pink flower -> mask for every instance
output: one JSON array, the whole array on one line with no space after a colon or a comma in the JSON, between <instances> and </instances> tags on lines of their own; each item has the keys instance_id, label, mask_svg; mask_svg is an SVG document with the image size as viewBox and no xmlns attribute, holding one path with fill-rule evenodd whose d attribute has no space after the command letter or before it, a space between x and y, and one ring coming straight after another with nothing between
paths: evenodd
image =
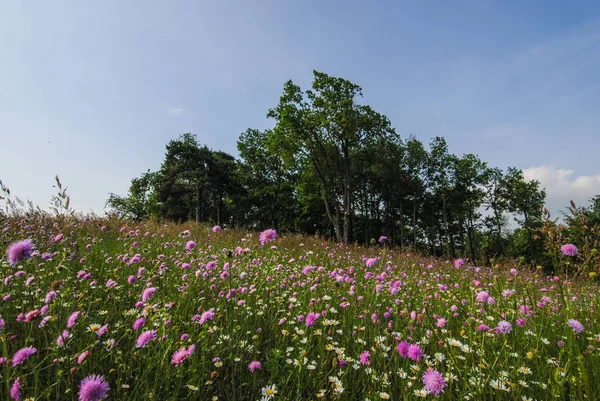
<instances>
[{"instance_id":1,"label":"pink flower","mask_svg":"<svg viewBox=\"0 0 600 401\"><path fill-rule=\"evenodd\" d=\"M145 318L139 318L134 322L133 327L133 328L136 332L137 331L145 324Z\"/></svg>"},{"instance_id":2,"label":"pink flower","mask_svg":"<svg viewBox=\"0 0 600 401\"><path fill-rule=\"evenodd\" d=\"M268 229L262 232L261 231L259 238L261 245L264 245L265 243L274 241L276 238L277 232L273 229Z\"/></svg>"},{"instance_id":3,"label":"pink flower","mask_svg":"<svg viewBox=\"0 0 600 401\"><path fill-rule=\"evenodd\" d=\"M407 351L407 354L408 358L414 361L418 361L422 358L423 354L423 352L420 346L416 344L412 344L414 345L410 345Z\"/></svg>"},{"instance_id":4,"label":"pink flower","mask_svg":"<svg viewBox=\"0 0 600 401\"><path fill-rule=\"evenodd\" d=\"M446 324L447 322L445 318L438 318L437 321L436 326L439 328L443 328Z\"/></svg>"},{"instance_id":5,"label":"pink flower","mask_svg":"<svg viewBox=\"0 0 600 401\"><path fill-rule=\"evenodd\" d=\"M96 331L96 335L99 337L103 336L108 330L109 325L107 324L106 324L101 327L101 328Z\"/></svg>"},{"instance_id":6,"label":"pink flower","mask_svg":"<svg viewBox=\"0 0 600 401\"><path fill-rule=\"evenodd\" d=\"M217 226L212 227L212 232L216 233L221 231L222 230L220 226L216 225Z\"/></svg>"},{"instance_id":7,"label":"pink flower","mask_svg":"<svg viewBox=\"0 0 600 401\"><path fill-rule=\"evenodd\" d=\"M575 333L580 333L584 331L584 326L578 321L573 319L569 319L567 323L572 328Z\"/></svg>"},{"instance_id":8,"label":"pink flower","mask_svg":"<svg viewBox=\"0 0 600 401\"><path fill-rule=\"evenodd\" d=\"M12 244L6 250L8 261L11 266L15 266L20 261L29 259L32 255L33 251L35 250L35 246L30 239L19 241Z\"/></svg>"},{"instance_id":9,"label":"pink flower","mask_svg":"<svg viewBox=\"0 0 600 401\"><path fill-rule=\"evenodd\" d=\"M189 348L183 347L178 350L173 354L171 363L176 366L177 366L183 362L194 352L196 346L192 345Z\"/></svg>"},{"instance_id":10,"label":"pink flower","mask_svg":"<svg viewBox=\"0 0 600 401\"><path fill-rule=\"evenodd\" d=\"M366 350L360 354L360 360L361 364L365 365L369 365L370 363L370 359L369 361L370 355L369 351Z\"/></svg>"},{"instance_id":11,"label":"pink flower","mask_svg":"<svg viewBox=\"0 0 600 401\"><path fill-rule=\"evenodd\" d=\"M397 345L396 349L399 353L401 357L406 358L408 354L408 350L410 346L410 344L404 341L402 341Z\"/></svg>"},{"instance_id":12,"label":"pink flower","mask_svg":"<svg viewBox=\"0 0 600 401\"><path fill-rule=\"evenodd\" d=\"M55 242L59 242L63 237L63 234L61 233L59 233L59 234L55 236L52 240L52 242L57 243Z\"/></svg>"},{"instance_id":13,"label":"pink flower","mask_svg":"<svg viewBox=\"0 0 600 401\"><path fill-rule=\"evenodd\" d=\"M157 335L155 330L147 330L149 331L145 331L139 335L137 340L136 343L136 347L138 348L142 348L146 346L149 342L155 340Z\"/></svg>"},{"instance_id":14,"label":"pink flower","mask_svg":"<svg viewBox=\"0 0 600 401\"><path fill-rule=\"evenodd\" d=\"M86 350L79 355L77 359L77 364L81 365L87 357L89 355L89 351L87 350Z\"/></svg>"},{"instance_id":15,"label":"pink flower","mask_svg":"<svg viewBox=\"0 0 600 401\"><path fill-rule=\"evenodd\" d=\"M102 376L92 375L82 380L80 384L79 397L79 401L99 401L100 399L104 399L108 397L108 393L110 388L108 384Z\"/></svg>"},{"instance_id":16,"label":"pink flower","mask_svg":"<svg viewBox=\"0 0 600 401\"><path fill-rule=\"evenodd\" d=\"M464 263L464 260L462 259L458 259L454 261L454 264L455 268L459 269Z\"/></svg>"},{"instance_id":17,"label":"pink flower","mask_svg":"<svg viewBox=\"0 0 600 401\"><path fill-rule=\"evenodd\" d=\"M26 347L17 351L14 355L12 359L12 367L14 367L23 363L28 360L29 357L37 352L37 349L33 347Z\"/></svg>"},{"instance_id":18,"label":"pink flower","mask_svg":"<svg viewBox=\"0 0 600 401\"><path fill-rule=\"evenodd\" d=\"M306 320L306 322L305 323L307 327L310 326L314 325L315 322L320 315L318 314L320 313L311 312L307 315Z\"/></svg>"},{"instance_id":19,"label":"pink flower","mask_svg":"<svg viewBox=\"0 0 600 401\"><path fill-rule=\"evenodd\" d=\"M369 258L365 261L365 265L368 267L371 267L376 263L378 259L376 258Z\"/></svg>"},{"instance_id":20,"label":"pink flower","mask_svg":"<svg viewBox=\"0 0 600 401\"><path fill-rule=\"evenodd\" d=\"M21 388L20 379L17 377L14 381L10 389L10 395L12 399L16 401L20 401L21 399Z\"/></svg>"},{"instance_id":21,"label":"pink flower","mask_svg":"<svg viewBox=\"0 0 600 401\"><path fill-rule=\"evenodd\" d=\"M76 321L79 316L80 312L76 311L77 312L73 312L69 317L67 323L67 328L69 328L73 327Z\"/></svg>"},{"instance_id":22,"label":"pink flower","mask_svg":"<svg viewBox=\"0 0 600 401\"><path fill-rule=\"evenodd\" d=\"M447 383L439 372L433 369L429 368L423 375L423 381L425 389L431 393L435 395L439 395L439 394L444 392L444 390L447 385Z\"/></svg>"},{"instance_id":23,"label":"pink flower","mask_svg":"<svg viewBox=\"0 0 600 401\"><path fill-rule=\"evenodd\" d=\"M143 292L142 297L142 301L145 302L146 302L152 297L156 290L156 288L152 287L150 288L146 288Z\"/></svg>"},{"instance_id":24,"label":"pink flower","mask_svg":"<svg viewBox=\"0 0 600 401\"><path fill-rule=\"evenodd\" d=\"M567 245L563 245L561 248L562 253L567 256L576 256L578 252L578 250L576 246L572 244L565 244Z\"/></svg>"},{"instance_id":25,"label":"pink flower","mask_svg":"<svg viewBox=\"0 0 600 401\"><path fill-rule=\"evenodd\" d=\"M249 370L252 372L256 371L257 370L261 369L262 366L260 362L258 361L252 361L248 366Z\"/></svg>"},{"instance_id":26,"label":"pink flower","mask_svg":"<svg viewBox=\"0 0 600 401\"><path fill-rule=\"evenodd\" d=\"M196 242L192 241L188 241L186 244L185 249L189 251L189 250L193 250L197 245Z\"/></svg>"}]
</instances>

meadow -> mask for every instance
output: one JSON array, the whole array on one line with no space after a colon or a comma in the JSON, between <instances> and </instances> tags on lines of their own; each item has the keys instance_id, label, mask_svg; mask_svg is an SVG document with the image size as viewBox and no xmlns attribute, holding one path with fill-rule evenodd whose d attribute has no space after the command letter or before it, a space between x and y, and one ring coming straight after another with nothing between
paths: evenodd
<instances>
[{"instance_id":1,"label":"meadow","mask_svg":"<svg viewBox=\"0 0 600 401\"><path fill-rule=\"evenodd\" d=\"M191 224L187 225L130 222L115 216L82 220L41 215L0 219L0 400L316 400L413 400L418 399L457 400L600 400L600 327L598 312L600 297L595 281L544 275L542 271L513 264L474 267L468 260L444 260L421 257L387 247L385 239L370 247L336 245L316 237L286 236L269 230L258 233ZM566 262L574 256L560 255Z\"/></svg>"}]
</instances>

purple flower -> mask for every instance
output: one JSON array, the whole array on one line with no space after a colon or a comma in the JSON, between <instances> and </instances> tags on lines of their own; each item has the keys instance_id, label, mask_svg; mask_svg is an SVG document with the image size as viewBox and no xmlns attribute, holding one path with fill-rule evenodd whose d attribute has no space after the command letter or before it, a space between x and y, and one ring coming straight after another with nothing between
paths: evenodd
<instances>
[{"instance_id":1,"label":"purple flower","mask_svg":"<svg viewBox=\"0 0 600 401\"><path fill-rule=\"evenodd\" d=\"M221 231L222 230L220 226L217 225L212 228L212 232L216 233Z\"/></svg>"},{"instance_id":2,"label":"purple flower","mask_svg":"<svg viewBox=\"0 0 600 401\"><path fill-rule=\"evenodd\" d=\"M382 243L388 241L388 237L386 236L380 236L379 240L377 241L380 243Z\"/></svg>"},{"instance_id":3,"label":"purple flower","mask_svg":"<svg viewBox=\"0 0 600 401\"><path fill-rule=\"evenodd\" d=\"M580 333L584 331L584 327L581 322L578 321L573 319L569 319L567 323L573 330L576 333Z\"/></svg>"},{"instance_id":4,"label":"purple flower","mask_svg":"<svg viewBox=\"0 0 600 401\"><path fill-rule=\"evenodd\" d=\"M429 368L423 375L424 388L431 393L435 395L439 395L439 394L444 392L444 390L447 385L447 383L439 372L433 369Z\"/></svg>"},{"instance_id":5,"label":"purple flower","mask_svg":"<svg viewBox=\"0 0 600 401\"><path fill-rule=\"evenodd\" d=\"M370 359L370 354L368 350L366 350L360 354L360 360L361 364L365 365L369 365L370 363L369 357Z\"/></svg>"},{"instance_id":6,"label":"purple flower","mask_svg":"<svg viewBox=\"0 0 600 401\"><path fill-rule=\"evenodd\" d=\"M378 259L376 258L368 258L365 263L367 267L371 267L376 263Z\"/></svg>"},{"instance_id":7,"label":"purple flower","mask_svg":"<svg viewBox=\"0 0 600 401\"><path fill-rule=\"evenodd\" d=\"M249 370L252 372L256 371L257 370L261 369L262 366L260 362L258 361L252 361L248 366Z\"/></svg>"},{"instance_id":8,"label":"purple flower","mask_svg":"<svg viewBox=\"0 0 600 401\"><path fill-rule=\"evenodd\" d=\"M176 366L177 366L187 359L194 351L196 346L192 345L188 348L182 347L173 354L171 363Z\"/></svg>"},{"instance_id":9,"label":"purple flower","mask_svg":"<svg viewBox=\"0 0 600 401\"><path fill-rule=\"evenodd\" d=\"M92 375L83 379L80 384L79 395L79 401L98 401L101 399L107 398L109 389L109 385L102 376Z\"/></svg>"},{"instance_id":10,"label":"purple flower","mask_svg":"<svg viewBox=\"0 0 600 401\"><path fill-rule=\"evenodd\" d=\"M414 361L419 361L422 357L423 356L423 352L420 346L419 345L413 344L414 345L410 345L407 351L407 354L408 358Z\"/></svg>"},{"instance_id":11,"label":"purple flower","mask_svg":"<svg viewBox=\"0 0 600 401\"><path fill-rule=\"evenodd\" d=\"M12 399L16 401L20 401L21 397L21 388L20 379L17 377L14 381L10 389L10 395Z\"/></svg>"},{"instance_id":12,"label":"purple flower","mask_svg":"<svg viewBox=\"0 0 600 401\"><path fill-rule=\"evenodd\" d=\"M59 242L63 237L63 234L61 233L59 233L59 234L55 236L52 240L52 242L57 243L55 242Z\"/></svg>"},{"instance_id":13,"label":"purple flower","mask_svg":"<svg viewBox=\"0 0 600 401\"><path fill-rule=\"evenodd\" d=\"M259 237L261 245L263 245L268 242L275 241L277 232L273 229L268 229L262 232L261 232Z\"/></svg>"},{"instance_id":14,"label":"purple flower","mask_svg":"<svg viewBox=\"0 0 600 401\"><path fill-rule=\"evenodd\" d=\"M145 347L149 342L156 339L156 331L154 330L148 330L140 334L136 342L136 347L139 348Z\"/></svg>"},{"instance_id":15,"label":"purple flower","mask_svg":"<svg viewBox=\"0 0 600 401\"><path fill-rule=\"evenodd\" d=\"M145 323L145 318L139 318L134 322L133 327L133 329L136 331L140 329Z\"/></svg>"},{"instance_id":16,"label":"purple flower","mask_svg":"<svg viewBox=\"0 0 600 401\"><path fill-rule=\"evenodd\" d=\"M410 344L405 341L402 341L397 345L396 349L399 353L401 357L406 358L408 355L408 350L410 346Z\"/></svg>"},{"instance_id":17,"label":"purple flower","mask_svg":"<svg viewBox=\"0 0 600 401\"><path fill-rule=\"evenodd\" d=\"M314 325L315 322L320 315L318 314L320 313L311 312L307 315L305 323L307 327L310 326Z\"/></svg>"},{"instance_id":18,"label":"purple flower","mask_svg":"<svg viewBox=\"0 0 600 401\"><path fill-rule=\"evenodd\" d=\"M193 250L197 245L196 242L192 241L188 241L186 244L185 249L189 251L189 250Z\"/></svg>"},{"instance_id":19,"label":"purple flower","mask_svg":"<svg viewBox=\"0 0 600 401\"><path fill-rule=\"evenodd\" d=\"M29 259L32 255L32 253L35 249L35 246L29 238L25 240L19 241L12 244L7 248L7 255L8 261L11 266L14 266L20 261Z\"/></svg>"},{"instance_id":20,"label":"purple flower","mask_svg":"<svg viewBox=\"0 0 600 401\"><path fill-rule=\"evenodd\" d=\"M23 363L28 360L29 357L37 352L37 349L33 347L26 347L17 351L14 355L12 359L12 367L14 367Z\"/></svg>"},{"instance_id":21,"label":"purple flower","mask_svg":"<svg viewBox=\"0 0 600 401\"><path fill-rule=\"evenodd\" d=\"M566 244L561 247L561 249L562 253L567 256L576 256L578 252L578 250L576 246L572 244Z\"/></svg>"},{"instance_id":22,"label":"purple flower","mask_svg":"<svg viewBox=\"0 0 600 401\"><path fill-rule=\"evenodd\" d=\"M73 327L80 313L81 312L75 311L77 312L73 312L69 317L67 323L67 328L69 328Z\"/></svg>"},{"instance_id":23,"label":"purple flower","mask_svg":"<svg viewBox=\"0 0 600 401\"><path fill-rule=\"evenodd\" d=\"M497 333L502 334L507 334L511 332L512 330L512 324L507 321L503 320L499 322L498 325L495 330L496 330Z\"/></svg>"},{"instance_id":24,"label":"purple flower","mask_svg":"<svg viewBox=\"0 0 600 401\"><path fill-rule=\"evenodd\" d=\"M461 267L464 263L464 260L462 259L458 259L454 261L454 265L457 269Z\"/></svg>"},{"instance_id":25,"label":"purple flower","mask_svg":"<svg viewBox=\"0 0 600 401\"><path fill-rule=\"evenodd\" d=\"M142 297L142 301L145 302L146 302L152 297L156 290L156 288L152 287L150 288L146 288L143 292Z\"/></svg>"}]
</instances>

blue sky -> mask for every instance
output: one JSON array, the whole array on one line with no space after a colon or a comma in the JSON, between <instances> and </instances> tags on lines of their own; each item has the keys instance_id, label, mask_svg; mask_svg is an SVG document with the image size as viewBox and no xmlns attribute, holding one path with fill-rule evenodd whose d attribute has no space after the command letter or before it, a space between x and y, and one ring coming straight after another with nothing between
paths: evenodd
<instances>
[{"instance_id":1,"label":"blue sky","mask_svg":"<svg viewBox=\"0 0 600 401\"><path fill-rule=\"evenodd\" d=\"M46 206L52 194L55 173L67 184L76 209L101 212L109 192L125 194L132 177L160 166L168 140L190 131L210 147L236 154L236 139L247 128L267 128L273 123L265 118L268 108L276 105L285 80L292 79L303 87L310 85L313 69L349 79L363 87L364 101L389 117L401 136L414 135L426 143L436 135L445 136L454 154L475 153L494 166L523 168L527 176L541 180L548 191L548 203L555 212L571 198L581 203L600 191L600 112L600 1L479 1L465 2L265 1L114 1L4 2L0 8L0 179L19 197Z\"/></svg>"}]
</instances>

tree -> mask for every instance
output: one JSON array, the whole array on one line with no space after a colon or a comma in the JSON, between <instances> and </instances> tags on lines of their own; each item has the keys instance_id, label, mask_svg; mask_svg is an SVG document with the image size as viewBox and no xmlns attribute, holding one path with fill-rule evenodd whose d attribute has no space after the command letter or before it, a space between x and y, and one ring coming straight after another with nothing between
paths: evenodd
<instances>
[{"instance_id":1,"label":"tree","mask_svg":"<svg viewBox=\"0 0 600 401\"><path fill-rule=\"evenodd\" d=\"M544 190L540 189L540 182L535 180L526 181L521 170L514 168L509 168L505 177L508 211L521 216L521 218L517 217L515 219L527 232L529 247L529 253L530 260L533 260L535 254L533 233L540 225L540 220L542 216L544 202L546 194Z\"/></svg>"},{"instance_id":2,"label":"tree","mask_svg":"<svg viewBox=\"0 0 600 401\"><path fill-rule=\"evenodd\" d=\"M396 135L388 118L367 106L358 103L356 99L362 95L361 88L347 80L330 76L314 70L314 78L311 89L304 92L291 81L286 82L279 104L268 112L268 116L277 120L272 137L278 153L286 162L287 166L312 166L320 183L322 197L328 217L335 230L337 241L346 243L352 238L352 218L354 214L354 180L356 173L356 160L363 143L377 137L390 137Z\"/></svg>"},{"instance_id":3,"label":"tree","mask_svg":"<svg viewBox=\"0 0 600 401\"><path fill-rule=\"evenodd\" d=\"M155 187L157 173L148 170L139 177L132 179L127 197L122 197L110 192L106 205L107 206L120 211L123 216L134 219L139 220L145 219L151 217L158 217L158 201L156 196Z\"/></svg>"}]
</instances>

